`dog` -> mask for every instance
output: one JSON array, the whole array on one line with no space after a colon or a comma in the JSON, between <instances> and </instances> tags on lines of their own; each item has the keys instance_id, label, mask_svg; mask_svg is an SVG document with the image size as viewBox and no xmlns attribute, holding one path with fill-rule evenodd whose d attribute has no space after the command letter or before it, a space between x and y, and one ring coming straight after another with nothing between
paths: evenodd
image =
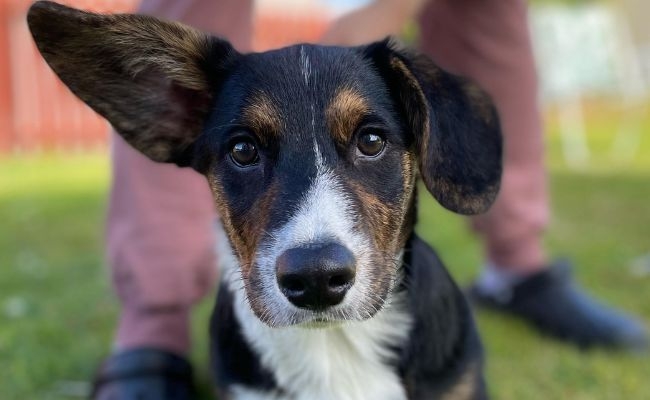
<instances>
[{"instance_id":1,"label":"dog","mask_svg":"<svg viewBox=\"0 0 650 400\"><path fill-rule=\"evenodd\" d=\"M179 24L139 15L97 15L49 2L35 2L28 14L29 26L40 53L71 91L108 120L129 144L152 160L195 169L206 176L224 227L223 277L211 323L212 358L219 399L486 399L481 343L468 304L433 250L415 234L417 177L443 207L463 215L485 212L498 192L501 173L502 144L498 117L490 98L472 82L439 69L431 60L388 39L360 47L335 47L301 44L262 53L240 54L227 41Z\"/></svg>"}]
</instances>

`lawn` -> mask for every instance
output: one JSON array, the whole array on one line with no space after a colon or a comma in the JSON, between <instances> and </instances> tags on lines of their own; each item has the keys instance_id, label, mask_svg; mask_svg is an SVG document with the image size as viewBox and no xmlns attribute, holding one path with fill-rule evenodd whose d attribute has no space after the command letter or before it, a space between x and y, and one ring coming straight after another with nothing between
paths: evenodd
<instances>
[{"instance_id":1,"label":"lawn","mask_svg":"<svg viewBox=\"0 0 650 400\"><path fill-rule=\"evenodd\" d=\"M82 397L98 361L110 351L112 328L119 307L109 287L102 249L103 221L109 175L106 154L96 153L0 157L0 400L73 399ZM609 303L625 308L650 321L650 260L643 262L642 257L650 255L650 137L643 136L637 152L623 160L610 154L617 118L599 111L589 118L589 143L593 153L588 163L579 169L569 169L562 159L557 135L551 123L548 147L554 217L546 240L553 254L569 256L575 260L577 277L590 291ZM478 312L478 319L488 353L487 370L490 389L495 399L650 399L650 359L648 355L633 356L602 351L581 352L540 336L520 322L485 312ZM422 195L419 232L438 248L450 269L460 282L467 283L476 273L481 260L478 242L466 230L464 220L441 209L428 196ZM210 298L199 307L194 319L196 344L194 354L200 380L207 387L207 318L211 304ZM643 127L650 127L649 116Z\"/></svg>"}]
</instances>

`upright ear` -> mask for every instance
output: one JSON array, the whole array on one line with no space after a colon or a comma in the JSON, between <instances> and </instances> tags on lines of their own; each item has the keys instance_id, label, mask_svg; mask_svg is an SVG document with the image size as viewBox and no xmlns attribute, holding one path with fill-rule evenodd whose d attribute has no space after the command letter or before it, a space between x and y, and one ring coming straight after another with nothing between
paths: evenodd
<instances>
[{"instance_id":1,"label":"upright ear","mask_svg":"<svg viewBox=\"0 0 650 400\"><path fill-rule=\"evenodd\" d=\"M390 91L407 123L407 128L413 132L418 155L420 172L427 188L442 206L452 211L463 214L476 214L486 211L494 200L498 192L502 169L502 144L500 127L497 113L488 95L468 80L443 71L426 56L398 48L391 39L365 46L362 51L374 64L388 85Z\"/></svg>"},{"instance_id":2,"label":"upright ear","mask_svg":"<svg viewBox=\"0 0 650 400\"><path fill-rule=\"evenodd\" d=\"M162 21L151 17L125 14L117 15L99 15L73 9L52 2L38 1L30 8L27 19L32 34L39 50L52 69L75 94L110 122L121 136L135 148L154 161L188 165L191 145L201 133L218 86L239 55L228 42L212 37L180 24Z\"/></svg>"}]
</instances>

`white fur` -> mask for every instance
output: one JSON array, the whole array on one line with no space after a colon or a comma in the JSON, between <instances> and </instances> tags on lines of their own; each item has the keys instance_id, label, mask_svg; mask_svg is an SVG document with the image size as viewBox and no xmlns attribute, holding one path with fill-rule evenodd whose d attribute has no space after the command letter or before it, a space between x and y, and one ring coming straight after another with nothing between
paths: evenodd
<instances>
[{"instance_id":1,"label":"white fur","mask_svg":"<svg viewBox=\"0 0 650 400\"><path fill-rule=\"evenodd\" d=\"M313 103L311 106L311 126L313 141L313 145L317 170L319 173L323 173L324 169L324 163L321 151L316 138L315 127L315 111Z\"/></svg>"},{"instance_id":2,"label":"white fur","mask_svg":"<svg viewBox=\"0 0 650 400\"><path fill-rule=\"evenodd\" d=\"M311 66L310 60L307 54L306 53L304 46L301 46L300 51L300 61L301 71L306 85L309 85L309 81L311 76L312 71Z\"/></svg>"},{"instance_id":3,"label":"white fur","mask_svg":"<svg viewBox=\"0 0 650 400\"><path fill-rule=\"evenodd\" d=\"M235 314L242 327L242 331L247 341L260 356L263 366L272 372L284 395L273 392L266 393L238 385L231 390L233 398L239 400L398 400L407 399L400 379L395 370L387 364L396 356L388 347L401 344L407 340L412 324L411 315L407 312L404 296L393 297L390 302L372 318L364 321L352 321L320 328L300 326L272 328L262 322L254 315L243 291L237 287L239 276L237 261L228 249L222 248L223 275L234 297Z\"/></svg>"},{"instance_id":4,"label":"white fur","mask_svg":"<svg viewBox=\"0 0 650 400\"><path fill-rule=\"evenodd\" d=\"M275 392L266 392L253 389L247 387L242 385L233 385L229 390L230 395L232 399L237 400L283 400L282 396Z\"/></svg>"}]
</instances>

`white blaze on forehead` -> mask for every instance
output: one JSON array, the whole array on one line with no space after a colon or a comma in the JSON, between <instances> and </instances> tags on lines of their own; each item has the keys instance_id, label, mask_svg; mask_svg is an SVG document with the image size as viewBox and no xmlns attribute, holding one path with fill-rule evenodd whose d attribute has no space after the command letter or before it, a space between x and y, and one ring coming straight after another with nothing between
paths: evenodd
<instances>
[{"instance_id":1,"label":"white blaze on forehead","mask_svg":"<svg viewBox=\"0 0 650 400\"><path fill-rule=\"evenodd\" d=\"M366 244L362 237L362 233L357 231L354 226L357 217L353 211L353 204L333 173L323 167L321 154L317 144L315 143L316 160L318 173L315 180L305 196L298 210L286 225L276 233L275 237L281 237L283 242L291 247L295 247L304 244L329 240L334 240L348 246L354 252L356 246L362 246Z\"/></svg>"},{"instance_id":2,"label":"white blaze on forehead","mask_svg":"<svg viewBox=\"0 0 650 400\"><path fill-rule=\"evenodd\" d=\"M317 170L319 173L323 171L325 167L324 168L324 163L320 148L315 137L314 136L313 142L314 146L315 160L317 168Z\"/></svg>"},{"instance_id":3,"label":"white blaze on forehead","mask_svg":"<svg viewBox=\"0 0 650 400\"><path fill-rule=\"evenodd\" d=\"M317 142L316 134L315 117L315 107L312 101L310 105L311 117L311 134L313 139L314 151L316 159L316 164L320 172L323 164L322 155L319 146ZM304 46L301 46L300 51L300 61L301 69L306 85L309 86L309 82L311 75L311 65L308 57L305 50Z\"/></svg>"},{"instance_id":4,"label":"white blaze on forehead","mask_svg":"<svg viewBox=\"0 0 650 400\"><path fill-rule=\"evenodd\" d=\"M311 69L311 64L309 58L307 54L304 46L300 46L300 66L303 77L306 85L309 85L309 78L310 80L312 70Z\"/></svg>"},{"instance_id":5,"label":"white blaze on forehead","mask_svg":"<svg viewBox=\"0 0 650 400\"><path fill-rule=\"evenodd\" d=\"M315 157L315 161L317 168L317 172L319 175L324 173L324 164L321 151L317 141L315 129L315 113L314 106L312 103L311 108L311 126L313 142L314 151Z\"/></svg>"}]
</instances>

